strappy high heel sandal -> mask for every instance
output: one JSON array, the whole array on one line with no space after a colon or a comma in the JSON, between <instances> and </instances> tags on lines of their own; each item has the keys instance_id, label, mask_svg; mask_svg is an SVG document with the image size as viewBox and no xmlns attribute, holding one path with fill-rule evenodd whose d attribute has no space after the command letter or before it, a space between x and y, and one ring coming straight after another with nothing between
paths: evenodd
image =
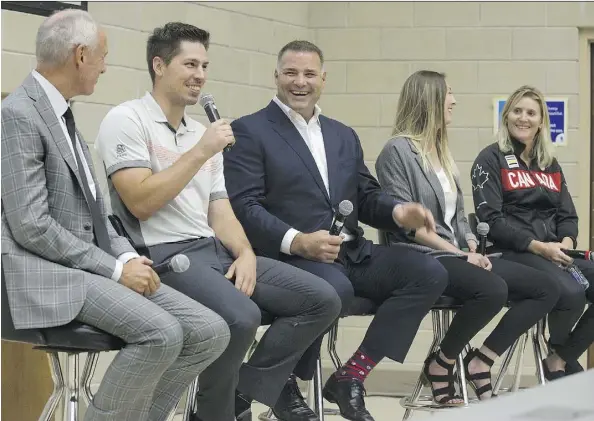
<instances>
[{"instance_id":1,"label":"strappy high heel sandal","mask_svg":"<svg viewBox=\"0 0 594 421\"><path fill-rule=\"evenodd\" d=\"M464 406L463 398L457 395L454 385L455 378L454 373L454 364L449 364L440 357L438 352L433 352L425 361L422 373L423 385L432 389L433 400L437 405L447 407L455 407ZM447 374L438 375L429 373L429 367L433 360L442 367L448 370ZM448 386L434 390L433 383L448 383ZM461 400L463 402L454 402L457 400ZM439 400L436 398L442 396Z\"/></svg>"},{"instance_id":2,"label":"strappy high heel sandal","mask_svg":"<svg viewBox=\"0 0 594 421\"><path fill-rule=\"evenodd\" d=\"M494 364L493 360L484 354L478 349L474 348L468 353L464 359L464 366L467 382L471 387L479 400L483 400L482 396L486 393L492 390L491 375L491 371L470 374L468 367L470 362L476 357L485 363L490 367ZM489 383L480 387L476 387L475 380L484 380L489 378Z\"/></svg>"}]
</instances>

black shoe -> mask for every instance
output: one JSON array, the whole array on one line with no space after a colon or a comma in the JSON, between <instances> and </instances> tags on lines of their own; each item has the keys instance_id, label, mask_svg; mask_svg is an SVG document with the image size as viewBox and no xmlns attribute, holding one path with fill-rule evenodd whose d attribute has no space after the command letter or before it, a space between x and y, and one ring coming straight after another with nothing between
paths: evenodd
<instances>
[{"instance_id":1,"label":"black shoe","mask_svg":"<svg viewBox=\"0 0 594 421\"><path fill-rule=\"evenodd\" d=\"M550 371L545 358L544 360L543 358L542 363L544 374L544 376L547 381L551 381L559 379L565 377L566 373L565 371L561 370L554 371Z\"/></svg>"},{"instance_id":2,"label":"black shoe","mask_svg":"<svg viewBox=\"0 0 594 421\"><path fill-rule=\"evenodd\" d=\"M240 393L241 392L235 391L235 417L237 421L252 421L252 414L251 407L252 399L247 396Z\"/></svg>"},{"instance_id":3,"label":"black shoe","mask_svg":"<svg viewBox=\"0 0 594 421\"><path fill-rule=\"evenodd\" d=\"M585 371L582 365L577 360L570 360L566 361L565 370L565 375L570 375ZM547 343L548 347L548 355L550 355L555 352L555 346L551 344L550 339Z\"/></svg>"},{"instance_id":4,"label":"black shoe","mask_svg":"<svg viewBox=\"0 0 594 421\"><path fill-rule=\"evenodd\" d=\"M359 380L354 378L347 380L338 381L335 375L331 375L324 386L323 393L323 397L328 401L338 405L341 415L345 418L352 421L374 421L374 419L366 409L363 397L366 393L363 383Z\"/></svg>"},{"instance_id":5,"label":"black shoe","mask_svg":"<svg viewBox=\"0 0 594 421\"><path fill-rule=\"evenodd\" d=\"M570 361L566 361L565 372L566 375L570 375L579 373L584 371L584 369L580 363L576 360L568 360Z\"/></svg>"},{"instance_id":6,"label":"black shoe","mask_svg":"<svg viewBox=\"0 0 594 421\"><path fill-rule=\"evenodd\" d=\"M285 385L276 403L272 409L274 414L279 421L319 421L319 417L308 407L300 391L294 376L291 376L287 383Z\"/></svg>"}]
</instances>

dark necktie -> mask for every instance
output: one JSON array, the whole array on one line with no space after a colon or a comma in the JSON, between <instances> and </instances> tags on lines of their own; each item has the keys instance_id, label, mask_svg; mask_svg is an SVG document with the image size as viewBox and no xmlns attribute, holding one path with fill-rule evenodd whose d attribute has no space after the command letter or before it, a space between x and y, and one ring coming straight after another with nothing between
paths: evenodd
<instances>
[{"instance_id":1,"label":"dark necktie","mask_svg":"<svg viewBox=\"0 0 594 421\"><path fill-rule=\"evenodd\" d=\"M98 246L108 254L112 254L110 240L104 220L101 215L99 207L90 189L89 184L83 164L77 148L75 125L73 114L69 107L64 114L64 116L68 132L72 143L80 177L82 182L83 191L90 209L91 213L95 236Z\"/></svg>"}]
</instances>

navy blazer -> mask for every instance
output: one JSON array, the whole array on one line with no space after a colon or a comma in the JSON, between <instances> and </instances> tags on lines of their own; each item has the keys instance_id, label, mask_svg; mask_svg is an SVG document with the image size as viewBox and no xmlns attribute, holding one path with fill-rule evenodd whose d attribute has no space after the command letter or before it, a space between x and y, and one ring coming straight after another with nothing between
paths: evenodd
<instances>
[{"instance_id":1,"label":"navy blazer","mask_svg":"<svg viewBox=\"0 0 594 421\"><path fill-rule=\"evenodd\" d=\"M360 141L353 129L335 120L319 115L326 153L330 196L327 192L311 152L295 126L277 104L272 101L267 107L255 113L236 120L231 124L236 140L234 147L224 155L224 170L228 194L235 213L242 224L251 243L258 254L277 259L285 257L280 252L282 238L291 227L305 233L330 229L335 209L342 200L351 200L355 209L345 222L345 226L357 237L348 247L347 255L355 262L362 261L371 254L371 242L363 239L363 231L358 225L359 220L373 227L384 230L398 229L392 217L392 210L398 201L382 191L379 184L365 165Z\"/></svg>"}]
</instances>

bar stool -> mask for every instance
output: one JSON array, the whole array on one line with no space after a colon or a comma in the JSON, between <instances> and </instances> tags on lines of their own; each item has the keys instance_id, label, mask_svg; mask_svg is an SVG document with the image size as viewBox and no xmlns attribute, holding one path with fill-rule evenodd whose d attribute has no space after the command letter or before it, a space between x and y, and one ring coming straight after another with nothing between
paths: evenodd
<instances>
[{"instance_id":1,"label":"bar stool","mask_svg":"<svg viewBox=\"0 0 594 421\"><path fill-rule=\"evenodd\" d=\"M92 400L91 381L101 352L120 350L125 345L122 340L94 327L75 321L62 326L37 329L15 329L9 305L3 270L2 272L1 287L1 340L31 344L36 349L47 353L54 388L40 416L39 421L51 421L59 402L63 396L64 408L62 421L79 421L78 405L80 392L88 406ZM81 374L80 372L80 356L84 353L88 354ZM64 357L64 364L60 363L60 356Z\"/></svg>"}]
</instances>

